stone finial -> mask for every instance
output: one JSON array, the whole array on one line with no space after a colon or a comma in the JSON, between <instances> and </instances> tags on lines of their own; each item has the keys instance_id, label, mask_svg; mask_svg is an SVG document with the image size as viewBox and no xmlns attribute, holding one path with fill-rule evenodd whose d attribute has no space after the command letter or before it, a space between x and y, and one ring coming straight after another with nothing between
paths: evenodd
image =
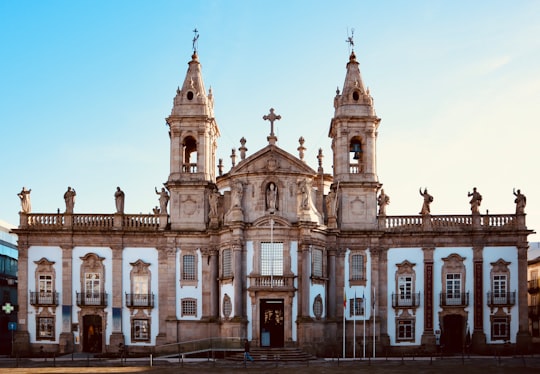
<instances>
[{"instance_id":1,"label":"stone finial","mask_svg":"<svg viewBox=\"0 0 540 374\"><path fill-rule=\"evenodd\" d=\"M222 176L223 174L223 167L224 167L223 163L223 159L221 157L218 162L218 170L219 176Z\"/></svg>"},{"instance_id":2,"label":"stone finial","mask_svg":"<svg viewBox=\"0 0 540 374\"><path fill-rule=\"evenodd\" d=\"M318 169L319 173L323 172L322 161L323 163L323 157L324 159L322 148L319 148L317 157L318 161Z\"/></svg>"},{"instance_id":3,"label":"stone finial","mask_svg":"<svg viewBox=\"0 0 540 374\"><path fill-rule=\"evenodd\" d=\"M300 146L296 149L299 151L299 158L302 160L304 160L304 151L307 149L302 145L304 145L305 139L301 136L298 141L299 141Z\"/></svg>"}]
</instances>

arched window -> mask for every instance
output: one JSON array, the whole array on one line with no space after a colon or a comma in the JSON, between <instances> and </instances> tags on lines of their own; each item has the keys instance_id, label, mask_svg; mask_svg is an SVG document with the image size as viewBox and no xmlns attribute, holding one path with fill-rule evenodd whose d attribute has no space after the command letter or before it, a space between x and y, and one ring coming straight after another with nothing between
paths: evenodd
<instances>
[{"instance_id":1,"label":"arched window","mask_svg":"<svg viewBox=\"0 0 540 374\"><path fill-rule=\"evenodd\" d=\"M350 173L361 173L363 170L363 151L362 140L360 136L356 136L350 139L349 148L350 155L349 159L350 169Z\"/></svg>"},{"instance_id":2,"label":"arched window","mask_svg":"<svg viewBox=\"0 0 540 374\"><path fill-rule=\"evenodd\" d=\"M193 173L197 172L197 143L194 137L188 135L183 142L183 156L184 161L183 166L183 172L189 173Z\"/></svg>"}]
</instances>

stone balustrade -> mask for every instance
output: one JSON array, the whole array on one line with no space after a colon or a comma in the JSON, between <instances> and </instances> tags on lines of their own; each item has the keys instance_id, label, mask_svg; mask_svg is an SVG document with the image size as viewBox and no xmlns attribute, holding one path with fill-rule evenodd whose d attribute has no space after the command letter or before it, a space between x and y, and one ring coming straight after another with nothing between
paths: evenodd
<instances>
[{"instance_id":1,"label":"stone balustrade","mask_svg":"<svg viewBox=\"0 0 540 374\"><path fill-rule=\"evenodd\" d=\"M450 231L473 230L524 229L525 223L524 217L512 214L503 214L501 215L431 215L399 216L380 216L378 221L380 230L392 232L395 231L401 232L408 231Z\"/></svg>"},{"instance_id":2,"label":"stone balustrade","mask_svg":"<svg viewBox=\"0 0 540 374\"><path fill-rule=\"evenodd\" d=\"M116 230L139 231L156 231L160 229L160 220L167 221L167 215L139 214L64 214L60 213L54 214L33 213L29 214L20 213L20 229L33 230L60 230L64 229L81 230L97 230L101 231Z\"/></svg>"}]
</instances>

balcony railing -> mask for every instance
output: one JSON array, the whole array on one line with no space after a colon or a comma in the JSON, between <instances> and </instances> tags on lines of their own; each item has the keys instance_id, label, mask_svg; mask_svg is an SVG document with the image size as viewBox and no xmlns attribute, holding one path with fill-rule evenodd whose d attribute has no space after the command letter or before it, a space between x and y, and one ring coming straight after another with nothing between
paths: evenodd
<instances>
[{"instance_id":1,"label":"balcony railing","mask_svg":"<svg viewBox=\"0 0 540 374\"><path fill-rule=\"evenodd\" d=\"M85 306L89 306L106 307L107 305L108 296L107 293L78 293L77 291L76 296L77 302L77 306L81 307Z\"/></svg>"},{"instance_id":2,"label":"balcony railing","mask_svg":"<svg viewBox=\"0 0 540 374\"><path fill-rule=\"evenodd\" d=\"M456 307L465 307L469 305L469 292L463 293L465 292L460 292L446 293L442 292L440 295L440 306L443 307L453 306Z\"/></svg>"},{"instance_id":3,"label":"balcony railing","mask_svg":"<svg viewBox=\"0 0 540 374\"><path fill-rule=\"evenodd\" d=\"M516 292L487 292L487 303L489 307L496 306L511 306L515 305L516 299Z\"/></svg>"},{"instance_id":4,"label":"balcony railing","mask_svg":"<svg viewBox=\"0 0 540 374\"><path fill-rule=\"evenodd\" d=\"M416 293L404 294L403 293L399 294L392 294L392 308L415 308L419 307L420 303L420 292Z\"/></svg>"},{"instance_id":5,"label":"balcony railing","mask_svg":"<svg viewBox=\"0 0 540 374\"><path fill-rule=\"evenodd\" d=\"M126 293L126 307L133 308L153 308L154 306L154 295L152 294L130 294Z\"/></svg>"},{"instance_id":6,"label":"balcony railing","mask_svg":"<svg viewBox=\"0 0 540 374\"><path fill-rule=\"evenodd\" d=\"M249 290L266 290L271 289L287 291L290 290L294 290L294 275L286 276L269 276L253 275L249 277L250 281L250 285Z\"/></svg>"},{"instance_id":7,"label":"balcony railing","mask_svg":"<svg viewBox=\"0 0 540 374\"><path fill-rule=\"evenodd\" d=\"M528 280L528 293L533 294L540 292L540 280L538 279Z\"/></svg>"},{"instance_id":8,"label":"balcony railing","mask_svg":"<svg viewBox=\"0 0 540 374\"><path fill-rule=\"evenodd\" d=\"M37 306L57 306L59 303L59 292L30 292L30 305Z\"/></svg>"}]
</instances>

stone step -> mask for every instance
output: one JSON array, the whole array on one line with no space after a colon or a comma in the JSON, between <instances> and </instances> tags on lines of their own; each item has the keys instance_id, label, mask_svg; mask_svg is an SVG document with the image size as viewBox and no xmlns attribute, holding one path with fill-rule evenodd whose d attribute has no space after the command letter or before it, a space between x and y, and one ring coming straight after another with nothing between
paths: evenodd
<instances>
[{"instance_id":1,"label":"stone step","mask_svg":"<svg viewBox=\"0 0 540 374\"><path fill-rule=\"evenodd\" d=\"M301 350L297 348L252 348L250 351L250 355L257 361L298 361L317 360L317 358L312 355ZM239 352L227 357L228 360L239 361L244 361L244 352Z\"/></svg>"}]
</instances>

